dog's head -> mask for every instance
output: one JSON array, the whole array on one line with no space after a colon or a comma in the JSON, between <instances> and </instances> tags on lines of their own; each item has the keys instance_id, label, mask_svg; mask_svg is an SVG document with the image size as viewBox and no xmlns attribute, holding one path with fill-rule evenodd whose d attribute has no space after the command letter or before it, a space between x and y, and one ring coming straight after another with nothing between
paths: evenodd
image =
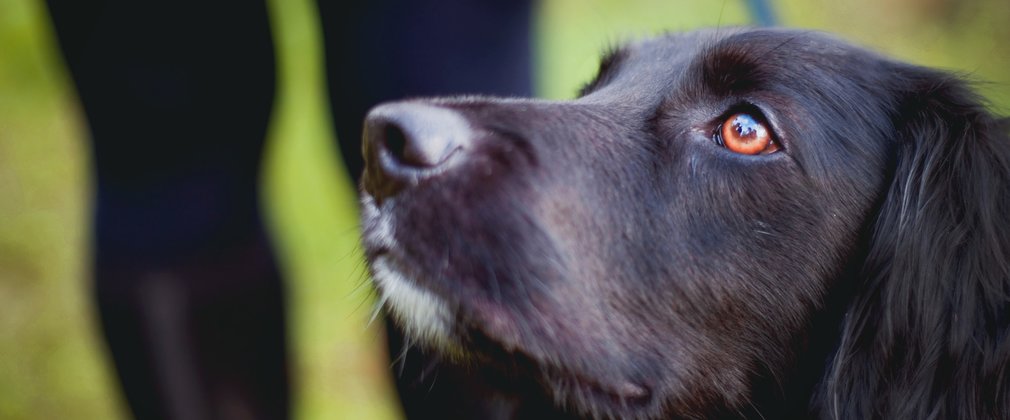
<instances>
[{"instance_id":1,"label":"dog's head","mask_svg":"<svg viewBox=\"0 0 1010 420\"><path fill-rule=\"evenodd\" d=\"M977 387L986 377L1005 385L1007 317L1010 191L1006 131L953 76L889 60L820 34L780 30L719 30L667 36L623 47L605 57L598 76L576 100L563 102L479 97L406 101L376 107L366 120L363 219L366 251L382 301L407 334L458 363L496 365L536 381L559 406L581 415L630 417L756 415L806 413L854 418L958 413L952 405L978 403L970 410L992 410L993 402L944 385Z\"/></svg>"}]
</instances>

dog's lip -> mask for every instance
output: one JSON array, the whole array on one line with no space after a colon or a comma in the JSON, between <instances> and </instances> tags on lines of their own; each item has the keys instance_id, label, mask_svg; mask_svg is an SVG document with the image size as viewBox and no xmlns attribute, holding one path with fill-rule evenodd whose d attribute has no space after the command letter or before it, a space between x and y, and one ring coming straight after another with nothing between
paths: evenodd
<instances>
[{"instance_id":1,"label":"dog's lip","mask_svg":"<svg viewBox=\"0 0 1010 420\"><path fill-rule=\"evenodd\" d=\"M366 250L366 257L370 264L376 264L382 261L386 266L396 271L402 280L407 282L412 286L431 294L447 305L455 312L453 322L457 323L456 329L463 330L470 328L478 329L490 337L495 337L495 344L509 350L515 350L516 346L510 343L518 342L518 332L515 326L516 320L510 314L508 309L501 305L487 299L475 298L466 301L455 294L448 293L425 279L426 275L420 274L405 268L417 265L412 263L410 257L393 248L379 247L372 250ZM377 287L382 288L382 282L377 282Z\"/></svg>"},{"instance_id":2,"label":"dog's lip","mask_svg":"<svg viewBox=\"0 0 1010 420\"><path fill-rule=\"evenodd\" d=\"M368 263L371 264L373 263L381 257L391 257L396 258L391 255L391 249L386 247L379 247L372 249L365 247L365 258Z\"/></svg>"}]
</instances>

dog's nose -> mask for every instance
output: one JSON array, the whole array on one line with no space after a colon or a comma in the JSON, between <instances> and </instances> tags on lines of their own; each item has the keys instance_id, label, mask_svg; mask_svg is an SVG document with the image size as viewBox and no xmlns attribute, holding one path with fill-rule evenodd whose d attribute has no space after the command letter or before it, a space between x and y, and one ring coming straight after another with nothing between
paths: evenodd
<instances>
[{"instance_id":1,"label":"dog's nose","mask_svg":"<svg viewBox=\"0 0 1010 420\"><path fill-rule=\"evenodd\" d=\"M400 102L381 105L370 111L366 117L363 142L363 150L366 166L363 182L364 189L379 202L396 194L405 188L443 172L451 163L452 157L470 145L473 135L468 123L460 114L450 109L417 102Z\"/></svg>"}]
</instances>

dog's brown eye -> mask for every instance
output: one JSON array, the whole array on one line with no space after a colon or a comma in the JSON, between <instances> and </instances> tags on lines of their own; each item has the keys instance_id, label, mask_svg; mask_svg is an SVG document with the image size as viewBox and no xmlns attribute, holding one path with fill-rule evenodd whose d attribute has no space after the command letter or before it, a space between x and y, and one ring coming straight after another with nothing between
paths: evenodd
<instances>
[{"instance_id":1,"label":"dog's brown eye","mask_svg":"<svg viewBox=\"0 0 1010 420\"><path fill-rule=\"evenodd\" d=\"M718 135L719 143L731 151L745 155L768 154L780 149L773 139L770 131L764 123L747 113L737 113L726 119L722 126Z\"/></svg>"}]
</instances>

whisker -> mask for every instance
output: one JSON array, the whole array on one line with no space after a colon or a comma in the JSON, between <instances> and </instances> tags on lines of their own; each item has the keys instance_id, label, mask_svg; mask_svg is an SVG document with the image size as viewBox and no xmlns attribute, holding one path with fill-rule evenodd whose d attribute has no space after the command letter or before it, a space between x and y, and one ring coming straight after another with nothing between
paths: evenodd
<instances>
[{"instance_id":1,"label":"whisker","mask_svg":"<svg viewBox=\"0 0 1010 420\"><path fill-rule=\"evenodd\" d=\"M406 362L407 355L412 346L411 339L407 334L403 335L404 341L403 347L400 353L392 362L392 366L397 368L397 376L402 379Z\"/></svg>"},{"instance_id":2,"label":"whisker","mask_svg":"<svg viewBox=\"0 0 1010 420\"><path fill-rule=\"evenodd\" d=\"M380 295L379 300L375 303L369 318L366 324L366 329L370 328L374 322L378 317L388 300L388 296L384 295Z\"/></svg>"}]
</instances>

